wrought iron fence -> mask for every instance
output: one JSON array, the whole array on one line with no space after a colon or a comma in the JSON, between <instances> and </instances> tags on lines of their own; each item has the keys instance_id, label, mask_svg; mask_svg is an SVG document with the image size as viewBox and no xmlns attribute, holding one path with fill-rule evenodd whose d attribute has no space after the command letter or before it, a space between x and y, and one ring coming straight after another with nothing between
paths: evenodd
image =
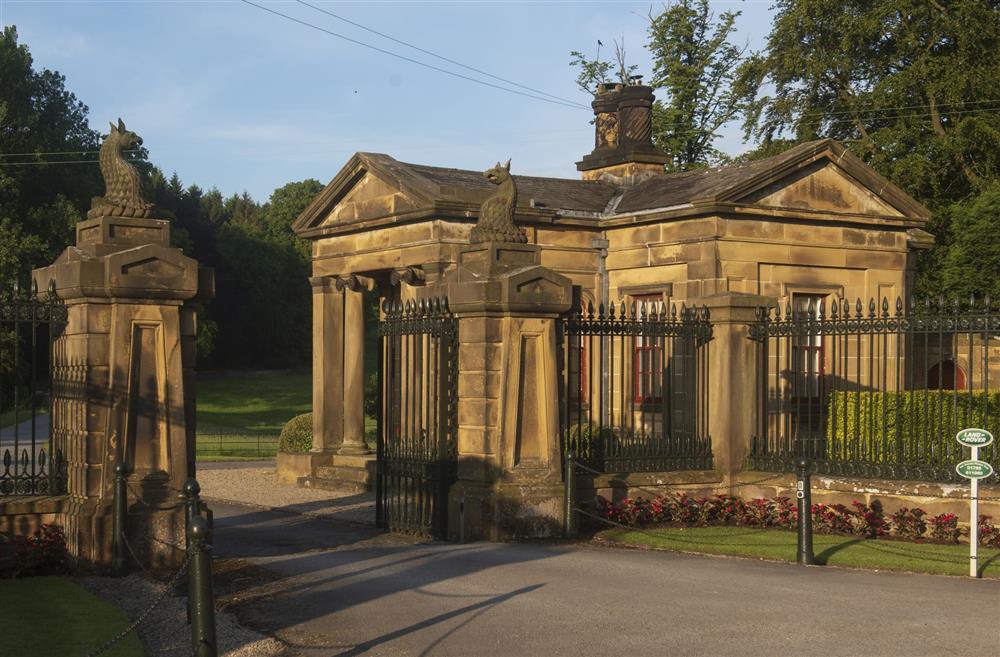
<instances>
[{"instance_id":1,"label":"wrought iron fence","mask_svg":"<svg viewBox=\"0 0 1000 657\"><path fill-rule=\"evenodd\" d=\"M1000 435L1000 396L995 385L1000 378L1000 311L989 301L903 303L899 298L891 306L888 299L851 302L808 295L796 295L782 308L758 310L757 320L750 328L750 338L758 342L757 418L748 463L753 468L771 471L791 471L800 456L813 460L816 471L833 475L913 480L958 481L955 465L968 456L954 438L958 429L975 426ZM996 444L980 451L980 458L999 464Z\"/></svg>"},{"instance_id":2,"label":"wrought iron fence","mask_svg":"<svg viewBox=\"0 0 1000 657\"><path fill-rule=\"evenodd\" d=\"M608 473L706 469L712 468L711 442L707 431L708 391L707 345L713 333L706 308L669 307L661 302L622 304L575 309L561 324L561 437L563 454L571 450L578 461L589 468Z\"/></svg>"},{"instance_id":3,"label":"wrought iron fence","mask_svg":"<svg viewBox=\"0 0 1000 657\"><path fill-rule=\"evenodd\" d=\"M66 474L65 451L57 432L52 430L52 396L54 376L54 349L66 323L67 313L65 306L50 292L39 295L35 288L28 295L15 288L12 292L0 295L0 455L0 496L59 494L66 490Z\"/></svg>"},{"instance_id":4,"label":"wrought iron fence","mask_svg":"<svg viewBox=\"0 0 1000 657\"><path fill-rule=\"evenodd\" d=\"M396 531L445 539L447 533L447 502L449 487L457 479L458 322L449 311L445 299L386 305L379 329L381 340L378 369L381 375L377 448L376 525Z\"/></svg>"}]
</instances>

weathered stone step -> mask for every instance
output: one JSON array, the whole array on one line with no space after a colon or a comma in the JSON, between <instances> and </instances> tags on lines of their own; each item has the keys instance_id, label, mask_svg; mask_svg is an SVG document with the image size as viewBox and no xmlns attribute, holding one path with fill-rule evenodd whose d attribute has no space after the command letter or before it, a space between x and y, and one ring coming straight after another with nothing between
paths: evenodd
<instances>
[{"instance_id":1,"label":"weathered stone step","mask_svg":"<svg viewBox=\"0 0 1000 657\"><path fill-rule=\"evenodd\" d=\"M324 479L359 482L366 483L369 479L367 470L348 466L334 466L322 466L317 469L316 477Z\"/></svg>"},{"instance_id":2,"label":"weathered stone step","mask_svg":"<svg viewBox=\"0 0 1000 657\"><path fill-rule=\"evenodd\" d=\"M372 490L371 486L364 482L337 480L324 478L318 477L305 477L300 480L302 487L339 492L351 492L362 493Z\"/></svg>"}]
</instances>

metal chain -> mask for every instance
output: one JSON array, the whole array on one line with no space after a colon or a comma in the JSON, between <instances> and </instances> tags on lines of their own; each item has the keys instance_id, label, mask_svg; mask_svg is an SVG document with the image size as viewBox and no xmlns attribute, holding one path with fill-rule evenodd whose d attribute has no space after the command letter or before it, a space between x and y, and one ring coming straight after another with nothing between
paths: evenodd
<instances>
[{"instance_id":1,"label":"metal chain","mask_svg":"<svg viewBox=\"0 0 1000 657\"><path fill-rule=\"evenodd\" d=\"M149 605L130 625L117 635L85 655L88 657L97 657L106 652L121 641L138 627L167 596L171 594L182 576L186 572L194 553L193 549L187 553L184 562L160 594Z\"/></svg>"}]
</instances>

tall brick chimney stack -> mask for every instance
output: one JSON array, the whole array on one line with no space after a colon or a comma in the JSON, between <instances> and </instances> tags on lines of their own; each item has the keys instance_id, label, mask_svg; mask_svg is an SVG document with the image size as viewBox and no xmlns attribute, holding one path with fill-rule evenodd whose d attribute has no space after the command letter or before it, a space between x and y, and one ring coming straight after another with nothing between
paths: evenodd
<instances>
[{"instance_id":1,"label":"tall brick chimney stack","mask_svg":"<svg viewBox=\"0 0 1000 657\"><path fill-rule=\"evenodd\" d=\"M652 143L652 108L654 97L652 88L641 84L602 83L592 104L595 115L595 149L576 164L584 180L601 180L620 186L630 186L650 177L663 173L665 165L671 158Z\"/></svg>"}]
</instances>

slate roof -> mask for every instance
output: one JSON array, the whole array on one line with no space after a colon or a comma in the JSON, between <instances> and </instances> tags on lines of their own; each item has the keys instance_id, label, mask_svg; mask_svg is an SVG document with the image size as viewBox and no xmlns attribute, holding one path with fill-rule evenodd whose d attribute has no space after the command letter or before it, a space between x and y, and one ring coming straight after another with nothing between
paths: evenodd
<instances>
[{"instance_id":1,"label":"slate roof","mask_svg":"<svg viewBox=\"0 0 1000 657\"><path fill-rule=\"evenodd\" d=\"M716 200L735 187L795 162L827 146L829 139L800 144L778 155L743 164L688 172L659 175L626 190L615 208L615 213L625 213L684 205L696 200ZM595 181L514 175L519 195L519 205L527 205L532 198L537 205L559 210L603 213L617 193L611 185ZM478 171L438 167L398 162L399 167L404 168L436 185L442 195L464 201L481 202L496 188Z\"/></svg>"},{"instance_id":2,"label":"slate roof","mask_svg":"<svg viewBox=\"0 0 1000 657\"><path fill-rule=\"evenodd\" d=\"M520 205L528 205L531 200L538 207L599 213L603 212L616 193L615 188L600 182L571 179L513 175L517 188ZM489 182L480 171L436 167L416 164L400 163L404 167L438 185L443 196L463 201L480 203L496 190L496 186Z\"/></svg>"},{"instance_id":3,"label":"slate roof","mask_svg":"<svg viewBox=\"0 0 1000 657\"><path fill-rule=\"evenodd\" d=\"M518 191L520 207L533 207L573 215L591 215L602 219L642 212L688 205L738 202L754 190L765 186L823 158L830 159L862 185L907 216L926 220L931 213L900 189L878 174L836 141L825 139L800 144L778 155L738 165L680 173L658 175L623 191L603 182L574 179L514 175ZM439 201L479 206L496 188L478 171L439 167L401 162L388 155L376 153L357 153L299 217L293 226L298 232L317 225L355 181L352 177L359 168L370 169L386 181L430 206Z\"/></svg>"}]
</instances>

